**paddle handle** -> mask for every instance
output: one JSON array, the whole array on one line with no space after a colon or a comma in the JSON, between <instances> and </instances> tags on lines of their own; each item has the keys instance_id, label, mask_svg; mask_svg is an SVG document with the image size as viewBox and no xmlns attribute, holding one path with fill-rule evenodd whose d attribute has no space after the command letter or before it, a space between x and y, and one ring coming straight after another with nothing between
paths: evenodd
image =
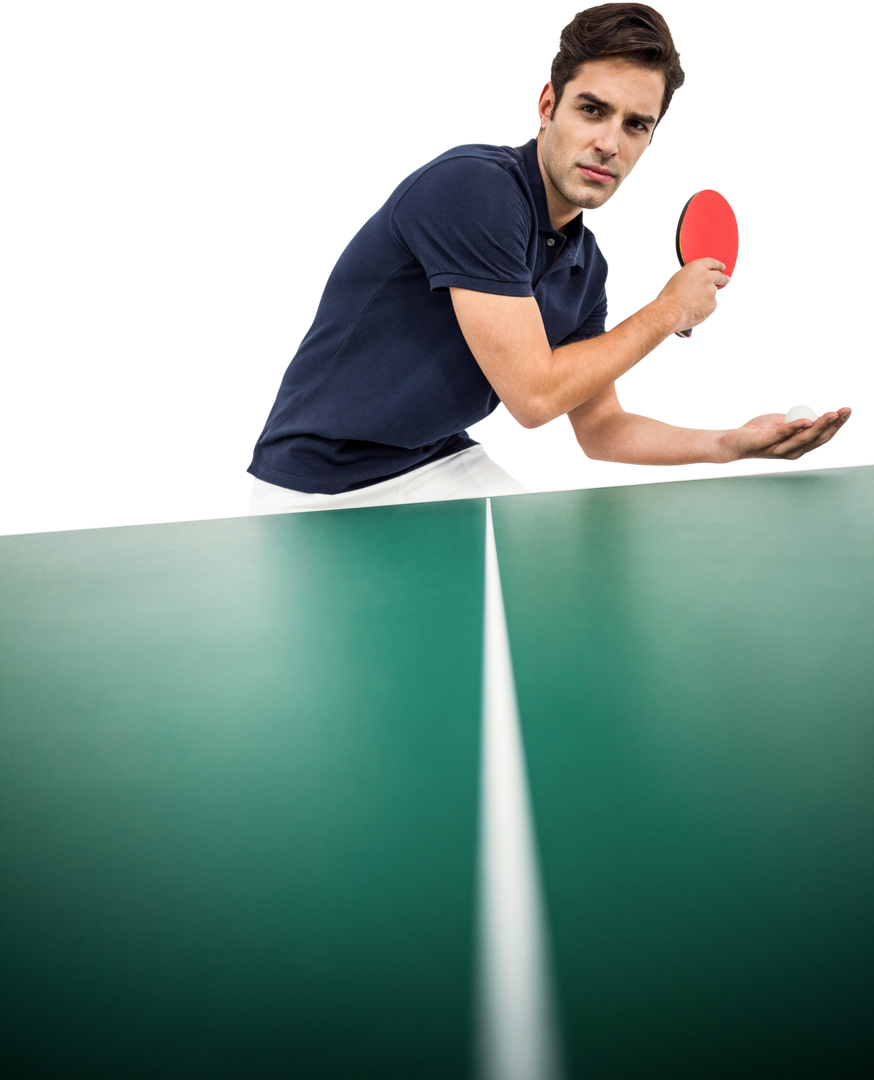
<instances>
[{"instance_id":1,"label":"paddle handle","mask_svg":"<svg viewBox=\"0 0 874 1080\"><path fill-rule=\"evenodd\" d=\"M692 329L691 328L687 330L675 332L675 335L683 338L687 338L691 337L692 333Z\"/></svg>"}]
</instances>

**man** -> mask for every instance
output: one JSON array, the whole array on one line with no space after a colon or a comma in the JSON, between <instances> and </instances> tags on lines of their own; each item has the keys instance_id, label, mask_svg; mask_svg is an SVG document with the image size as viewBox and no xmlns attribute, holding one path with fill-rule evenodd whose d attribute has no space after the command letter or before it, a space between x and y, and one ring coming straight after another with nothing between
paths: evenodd
<instances>
[{"instance_id":1,"label":"man","mask_svg":"<svg viewBox=\"0 0 874 1080\"><path fill-rule=\"evenodd\" d=\"M539 136L520 148L473 145L452 149L409 176L350 243L330 276L315 320L286 373L249 470L255 478L250 514L496 495L524 491L463 430L488 415L501 400L520 425L531 429L567 413L582 450L591 458L641 464L727 462L753 457L795 460L831 439L851 413L847 408L786 424L782 413L757 417L736 430L712 431L678 428L621 409L614 382L674 332L696 326L715 311L717 288L728 284L723 264L711 258L692 261L672 277L655 300L606 333L606 264L581 213L604 204L634 168L684 77L668 27L658 12L643 4L607 4L579 13L563 32L549 82L539 97Z\"/></svg>"}]
</instances>

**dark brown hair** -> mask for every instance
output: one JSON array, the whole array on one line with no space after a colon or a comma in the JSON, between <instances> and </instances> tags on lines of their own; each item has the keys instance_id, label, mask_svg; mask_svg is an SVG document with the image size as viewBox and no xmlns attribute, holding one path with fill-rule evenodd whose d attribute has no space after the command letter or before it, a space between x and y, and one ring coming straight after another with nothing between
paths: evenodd
<instances>
[{"instance_id":1,"label":"dark brown hair","mask_svg":"<svg viewBox=\"0 0 874 1080\"><path fill-rule=\"evenodd\" d=\"M559 51L552 63L551 80L555 93L554 111L562 96L566 83L574 78L580 66L588 61L613 56L620 56L641 67L663 73L665 89L658 121L667 110L674 92L684 81L685 76L668 27L663 17L651 7L637 3L608 3L579 12L561 34Z\"/></svg>"}]
</instances>

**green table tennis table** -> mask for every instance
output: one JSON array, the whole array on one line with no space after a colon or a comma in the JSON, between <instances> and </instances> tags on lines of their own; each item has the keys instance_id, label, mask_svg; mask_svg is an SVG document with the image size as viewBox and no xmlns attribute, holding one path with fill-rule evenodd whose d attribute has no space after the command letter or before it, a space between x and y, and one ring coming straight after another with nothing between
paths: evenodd
<instances>
[{"instance_id":1,"label":"green table tennis table","mask_svg":"<svg viewBox=\"0 0 874 1080\"><path fill-rule=\"evenodd\" d=\"M0 537L0 747L3 1061L8 1078L334 1078L520 1080L611 1078L869 1077L874 1071L874 466L452 502ZM548 1006L520 1024L549 1022L549 1061L496 1056L483 1049L484 936L497 908L484 908L484 598L488 550L496 551L515 690L531 849L527 868L540 937L533 963ZM517 889L493 884L492 904L514 904Z\"/></svg>"}]
</instances>

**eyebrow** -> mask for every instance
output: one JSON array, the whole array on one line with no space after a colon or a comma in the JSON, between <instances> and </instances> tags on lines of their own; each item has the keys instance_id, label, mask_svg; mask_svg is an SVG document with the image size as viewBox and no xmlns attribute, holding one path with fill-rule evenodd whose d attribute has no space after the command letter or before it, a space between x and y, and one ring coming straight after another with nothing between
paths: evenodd
<instances>
[{"instance_id":1,"label":"eyebrow","mask_svg":"<svg viewBox=\"0 0 874 1080\"><path fill-rule=\"evenodd\" d=\"M598 98L593 94L589 92L581 92L575 96L574 100L578 102L583 101L596 105L603 109L609 115L614 115L617 111L615 106ZM655 124L655 117L636 113L628 113L625 118L629 120L635 120L647 124Z\"/></svg>"}]
</instances>

